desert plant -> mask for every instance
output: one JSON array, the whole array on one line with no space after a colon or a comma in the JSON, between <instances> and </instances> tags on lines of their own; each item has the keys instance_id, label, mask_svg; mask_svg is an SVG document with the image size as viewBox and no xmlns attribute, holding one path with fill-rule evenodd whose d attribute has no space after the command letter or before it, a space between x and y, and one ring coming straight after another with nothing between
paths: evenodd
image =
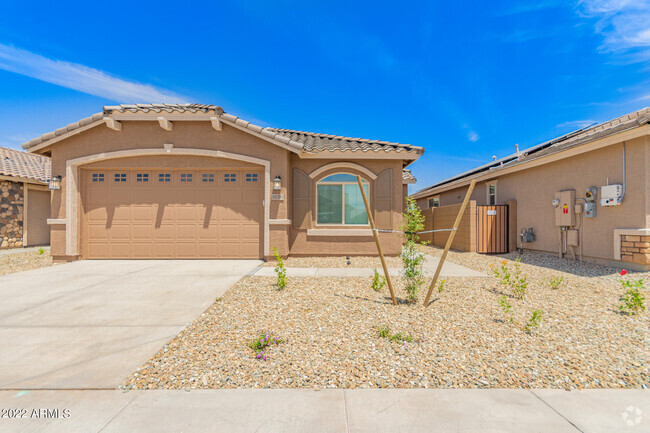
<instances>
[{"instance_id":1,"label":"desert plant","mask_svg":"<svg viewBox=\"0 0 650 433\"><path fill-rule=\"evenodd\" d=\"M512 305L508 302L507 297L504 295L499 298L499 304L502 308L504 315L508 318L509 322L513 323L514 319L512 313Z\"/></svg>"},{"instance_id":2,"label":"desert plant","mask_svg":"<svg viewBox=\"0 0 650 433\"><path fill-rule=\"evenodd\" d=\"M371 287L374 291L379 292L381 291L386 282L385 278L380 276L377 270L378 269L374 269L374 273L373 280Z\"/></svg>"},{"instance_id":3,"label":"desert plant","mask_svg":"<svg viewBox=\"0 0 650 433\"><path fill-rule=\"evenodd\" d=\"M619 298L621 302L619 306L619 311L624 314L630 315L634 315L642 311L645 311L645 307L644 302L645 298L640 290L644 288L643 282L642 278L634 281L627 280L621 281L623 289L625 290L624 294ZM621 275L625 275L626 273L621 273Z\"/></svg>"},{"instance_id":4,"label":"desert plant","mask_svg":"<svg viewBox=\"0 0 650 433\"><path fill-rule=\"evenodd\" d=\"M413 342L414 338L410 335L399 332L395 333L396 334L391 334L390 329L388 325L378 326L378 334L380 338L386 338L391 341L408 342Z\"/></svg>"},{"instance_id":5,"label":"desert plant","mask_svg":"<svg viewBox=\"0 0 650 433\"><path fill-rule=\"evenodd\" d=\"M425 255L417 249L416 245L419 239L418 233L424 229L424 217L421 212L419 207L412 198L407 197L404 210L401 228L405 235L405 242L402 248L401 257L403 265L403 269L402 273L405 281L405 287L409 302L413 303L417 302L418 291L424 283L423 263L425 259Z\"/></svg>"},{"instance_id":6,"label":"desert plant","mask_svg":"<svg viewBox=\"0 0 650 433\"><path fill-rule=\"evenodd\" d=\"M274 247L274 256L277 262L275 269L274 269L277 275L277 285L279 290L284 290L286 287L287 279L286 274L286 270L283 259L279 253L276 247Z\"/></svg>"},{"instance_id":7,"label":"desert plant","mask_svg":"<svg viewBox=\"0 0 650 433\"><path fill-rule=\"evenodd\" d=\"M44 248L43 249L42 247L38 249L38 253L39 255L43 255L45 251Z\"/></svg>"},{"instance_id":8,"label":"desert plant","mask_svg":"<svg viewBox=\"0 0 650 433\"><path fill-rule=\"evenodd\" d=\"M438 286L438 292L441 293L444 291L444 287L446 283L446 280L443 279L439 281Z\"/></svg>"},{"instance_id":9,"label":"desert plant","mask_svg":"<svg viewBox=\"0 0 650 433\"><path fill-rule=\"evenodd\" d=\"M528 287L527 276L521 271L520 264L520 259L517 259L514 264L514 268L511 272L507 260L502 260L500 267L495 269L493 265L490 266L493 270L494 275L499 279L501 285L510 289L513 297L522 300L527 292L527 285Z\"/></svg>"},{"instance_id":10,"label":"desert plant","mask_svg":"<svg viewBox=\"0 0 650 433\"><path fill-rule=\"evenodd\" d=\"M555 276L549 280L549 285L551 289L555 290L559 289L564 280L564 277L559 276Z\"/></svg>"},{"instance_id":11,"label":"desert plant","mask_svg":"<svg viewBox=\"0 0 650 433\"><path fill-rule=\"evenodd\" d=\"M542 317L542 310L538 309L533 311L531 317L528 322L524 325L524 330L525 332L530 334L533 330L539 327Z\"/></svg>"},{"instance_id":12,"label":"desert plant","mask_svg":"<svg viewBox=\"0 0 650 433\"><path fill-rule=\"evenodd\" d=\"M263 352L271 345L283 343L284 341L271 333L263 330L261 330L256 338L248 342L248 346L255 351L256 355L256 359L267 361L267 355Z\"/></svg>"}]
</instances>

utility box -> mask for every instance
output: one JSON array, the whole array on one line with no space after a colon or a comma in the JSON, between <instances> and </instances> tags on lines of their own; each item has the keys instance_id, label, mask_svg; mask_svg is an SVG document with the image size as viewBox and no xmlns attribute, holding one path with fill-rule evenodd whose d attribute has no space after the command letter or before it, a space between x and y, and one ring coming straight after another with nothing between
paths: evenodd
<instances>
[{"instance_id":1,"label":"utility box","mask_svg":"<svg viewBox=\"0 0 650 433\"><path fill-rule=\"evenodd\" d=\"M568 227L576 225L576 215L574 211L575 197L575 190L568 190L555 193L555 200L552 202L556 203L555 208L555 225Z\"/></svg>"},{"instance_id":2,"label":"utility box","mask_svg":"<svg viewBox=\"0 0 650 433\"><path fill-rule=\"evenodd\" d=\"M623 190L623 186L619 184L612 185L601 186L601 201L600 199L601 206L613 206L620 205L622 201Z\"/></svg>"},{"instance_id":3,"label":"utility box","mask_svg":"<svg viewBox=\"0 0 650 433\"><path fill-rule=\"evenodd\" d=\"M572 246L575 247L579 246L579 241L578 230L568 230L567 233L567 242L568 246Z\"/></svg>"},{"instance_id":4,"label":"utility box","mask_svg":"<svg viewBox=\"0 0 650 433\"><path fill-rule=\"evenodd\" d=\"M596 214L597 210L596 202L587 202L586 204L585 202L584 213L585 217L589 218L593 218L596 217L597 213Z\"/></svg>"}]
</instances>

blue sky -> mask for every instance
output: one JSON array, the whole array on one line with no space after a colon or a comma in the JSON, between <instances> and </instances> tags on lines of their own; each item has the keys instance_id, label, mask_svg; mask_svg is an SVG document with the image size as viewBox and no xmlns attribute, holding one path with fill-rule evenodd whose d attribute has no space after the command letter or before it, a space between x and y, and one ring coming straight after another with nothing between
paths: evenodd
<instances>
[{"instance_id":1,"label":"blue sky","mask_svg":"<svg viewBox=\"0 0 650 433\"><path fill-rule=\"evenodd\" d=\"M192 2L136 2L12 2L4 5L0 20L0 146L18 148L22 142L98 112L103 105L142 102L196 102L222 105L226 111L262 125L394 141L424 146L427 152L412 167L420 188L513 151L516 143L525 148L590 123L604 121L650 105L650 0L517 1L473 2L411 2L399 4L380 1L312 2L280 1Z\"/></svg>"}]
</instances>

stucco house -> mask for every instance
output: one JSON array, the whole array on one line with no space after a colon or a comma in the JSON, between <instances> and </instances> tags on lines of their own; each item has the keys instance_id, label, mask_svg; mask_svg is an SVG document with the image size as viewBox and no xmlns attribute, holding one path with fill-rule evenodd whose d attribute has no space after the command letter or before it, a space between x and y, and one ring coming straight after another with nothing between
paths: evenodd
<instances>
[{"instance_id":1,"label":"stucco house","mask_svg":"<svg viewBox=\"0 0 650 433\"><path fill-rule=\"evenodd\" d=\"M413 195L422 209L444 208L461 202L470 181L476 178L477 184L471 198L477 206L510 205L510 249L521 248L579 257L580 251L585 260L640 270L650 269L650 109L646 108L601 124L586 128L515 153L424 188ZM474 242L481 236L466 236ZM477 224L478 218L474 218L472 224Z\"/></svg>"},{"instance_id":2,"label":"stucco house","mask_svg":"<svg viewBox=\"0 0 650 433\"><path fill-rule=\"evenodd\" d=\"M47 224L47 219L50 214L50 194L47 186L50 175L50 160L46 157L26 153L7 148L0 147L0 249L45 245L49 244L49 228Z\"/></svg>"},{"instance_id":3,"label":"stucco house","mask_svg":"<svg viewBox=\"0 0 650 433\"><path fill-rule=\"evenodd\" d=\"M104 107L102 112L32 140L22 146L31 153L51 157L54 188L52 196L51 235L51 253L56 261L83 259L218 258L268 258L276 247L282 255L334 255L377 254L355 175L361 175L378 227L391 229L399 226L405 191L403 185L412 179L402 171L423 153L424 148L396 143L257 126L245 120L226 113L220 106L193 104L136 104ZM382 246L388 254L398 254L401 244L400 235L392 233L381 233Z\"/></svg>"}]
</instances>

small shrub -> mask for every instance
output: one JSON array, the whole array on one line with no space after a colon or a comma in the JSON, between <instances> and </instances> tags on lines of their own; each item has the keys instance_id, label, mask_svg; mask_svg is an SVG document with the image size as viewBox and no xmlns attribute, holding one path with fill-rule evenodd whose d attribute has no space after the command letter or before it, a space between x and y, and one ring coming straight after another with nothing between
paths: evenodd
<instances>
[{"instance_id":1,"label":"small shrub","mask_svg":"<svg viewBox=\"0 0 650 433\"><path fill-rule=\"evenodd\" d=\"M423 264L425 260L425 256L422 252L418 250L416 245L419 240L417 233L424 229L424 217L421 213L420 208L412 198L407 197L404 210L401 228L405 235L405 243L402 248L401 257L403 265L403 274L408 301L412 303L417 302L418 292L425 282L423 268Z\"/></svg>"},{"instance_id":2,"label":"small shrub","mask_svg":"<svg viewBox=\"0 0 650 433\"><path fill-rule=\"evenodd\" d=\"M391 341L406 342L413 342L414 338L410 335L399 332L395 333L396 334L391 334L390 329L388 325L378 326L378 334L380 338L386 338Z\"/></svg>"},{"instance_id":3,"label":"small shrub","mask_svg":"<svg viewBox=\"0 0 650 433\"><path fill-rule=\"evenodd\" d=\"M512 305L508 302L507 297L504 295L499 298L499 304L502 308L504 314L508 319L510 323L514 323L514 319L512 313Z\"/></svg>"},{"instance_id":4,"label":"small shrub","mask_svg":"<svg viewBox=\"0 0 650 433\"><path fill-rule=\"evenodd\" d=\"M38 250L38 254L41 255L43 255L45 252L44 248L39 248Z\"/></svg>"},{"instance_id":5,"label":"small shrub","mask_svg":"<svg viewBox=\"0 0 650 433\"><path fill-rule=\"evenodd\" d=\"M277 262L275 269L274 269L277 275L277 285L279 290L285 290L287 281L286 273L286 269L283 260L276 247L274 247L274 256Z\"/></svg>"},{"instance_id":6,"label":"small shrub","mask_svg":"<svg viewBox=\"0 0 650 433\"><path fill-rule=\"evenodd\" d=\"M558 290L563 282L565 277L557 276L552 278L549 281L549 285L552 290Z\"/></svg>"},{"instance_id":7,"label":"small shrub","mask_svg":"<svg viewBox=\"0 0 650 433\"><path fill-rule=\"evenodd\" d=\"M524 330L525 332L530 334L533 330L539 327L542 317L542 310L533 310L531 317L528 322L524 326Z\"/></svg>"},{"instance_id":8,"label":"small shrub","mask_svg":"<svg viewBox=\"0 0 650 433\"><path fill-rule=\"evenodd\" d=\"M380 292L386 283L385 277L381 277L378 272L377 269L374 269L374 273L372 285L371 286L374 291L379 292Z\"/></svg>"},{"instance_id":9,"label":"small shrub","mask_svg":"<svg viewBox=\"0 0 650 433\"><path fill-rule=\"evenodd\" d=\"M256 355L256 359L267 361L267 356L264 352L267 348L275 344L275 345L285 342L279 338L271 333L261 330L256 338L248 342L248 346L255 351Z\"/></svg>"},{"instance_id":10,"label":"small shrub","mask_svg":"<svg viewBox=\"0 0 650 433\"><path fill-rule=\"evenodd\" d=\"M438 292L441 293L444 291L444 287L446 283L446 280L443 279L439 281L438 286Z\"/></svg>"},{"instance_id":11,"label":"small shrub","mask_svg":"<svg viewBox=\"0 0 650 433\"><path fill-rule=\"evenodd\" d=\"M528 284L526 275L522 273L520 266L520 259L517 259L514 264L514 270L510 271L507 260L503 260L499 268L495 269L492 264L491 267L495 276L500 279L500 284L505 287L510 289L512 296L518 299L523 300L527 292L527 288Z\"/></svg>"},{"instance_id":12,"label":"small shrub","mask_svg":"<svg viewBox=\"0 0 650 433\"><path fill-rule=\"evenodd\" d=\"M619 306L619 311L624 314L630 315L634 315L645 310L644 302L645 298L640 291L644 287L642 279L634 281L626 280L621 282L623 287L625 290L624 294L620 297L621 304Z\"/></svg>"}]
</instances>

